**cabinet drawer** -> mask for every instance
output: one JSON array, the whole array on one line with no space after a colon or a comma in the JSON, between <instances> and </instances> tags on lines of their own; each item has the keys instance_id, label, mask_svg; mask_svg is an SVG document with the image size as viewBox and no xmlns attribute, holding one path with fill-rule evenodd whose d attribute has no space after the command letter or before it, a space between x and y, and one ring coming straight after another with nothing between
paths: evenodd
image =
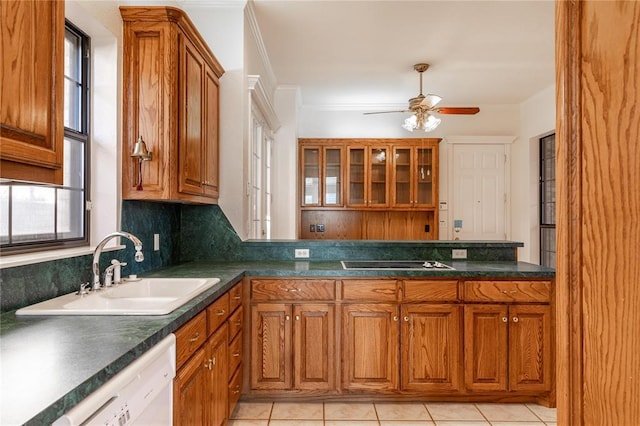
<instances>
[{"instance_id":1,"label":"cabinet drawer","mask_svg":"<svg viewBox=\"0 0 640 426\"><path fill-rule=\"evenodd\" d=\"M465 296L464 294L465 301L490 302L549 302L550 299L551 281L465 281L464 286Z\"/></svg>"},{"instance_id":2,"label":"cabinet drawer","mask_svg":"<svg viewBox=\"0 0 640 426\"><path fill-rule=\"evenodd\" d=\"M343 280L342 285L342 294L343 300L372 301L397 301L397 280Z\"/></svg>"},{"instance_id":3,"label":"cabinet drawer","mask_svg":"<svg viewBox=\"0 0 640 426\"><path fill-rule=\"evenodd\" d=\"M230 342L242 329L243 321L243 309L239 308L230 316L229 321L229 338Z\"/></svg>"},{"instance_id":4,"label":"cabinet drawer","mask_svg":"<svg viewBox=\"0 0 640 426\"><path fill-rule=\"evenodd\" d=\"M229 383L228 398L229 407L228 408L229 417L231 417L238 401L240 399L242 388L242 368L239 368L231 378Z\"/></svg>"},{"instance_id":5,"label":"cabinet drawer","mask_svg":"<svg viewBox=\"0 0 640 426\"><path fill-rule=\"evenodd\" d=\"M242 284L236 284L229 292L229 311L232 312L239 306L241 305L242 301Z\"/></svg>"},{"instance_id":6,"label":"cabinet drawer","mask_svg":"<svg viewBox=\"0 0 640 426\"><path fill-rule=\"evenodd\" d=\"M206 313L203 311L180 328L175 332L176 340L176 362L178 368L205 342L207 335L207 330Z\"/></svg>"},{"instance_id":7,"label":"cabinet drawer","mask_svg":"<svg viewBox=\"0 0 640 426\"><path fill-rule=\"evenodd\" d=\"M213 303L207 307L208 329L209 334L213 333L229 316L229 293L227 292Z\"/></svg>"},{"instance_id":8,"label":"cabinet drawer","mask_svg":"<svg viewBox=\"0 0 640 426\"><path fill-rule=\"evenodd\" d=\"M458 300L458 282L454 280L448 281L439 281L414 280L410 281L403 281L403 301L413 302L414 301L438 301L436 302L450 301L454 302Z\"/></svg>"},{"instance_id":9,"label":"cabinet drawer","mask_svg":"<svg viewBox=\"0 0 640 426\"><path fill-rule=\"evenodd\" d=\"M335 300L335 280L288 280L251 280L251 296L253 300Z\"/></svg>"},{"instance_id":10,"label":"cabinet drawer","mask_svg":"<svg viewBox=\"0 0 640 426\"><path fill-rule=\"evenodd\" d=\"M229 346L229 371L232 372L240 365L242 358L242 333L239 333L232 341Z\"/></svg>"}]
</instances>

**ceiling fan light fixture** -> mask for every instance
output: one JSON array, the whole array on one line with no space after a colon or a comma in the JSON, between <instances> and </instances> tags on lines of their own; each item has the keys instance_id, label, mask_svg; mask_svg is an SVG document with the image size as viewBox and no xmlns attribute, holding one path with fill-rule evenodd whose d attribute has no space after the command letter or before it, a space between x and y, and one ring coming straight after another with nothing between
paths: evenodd
<instances>
[{"instance_id":1,"label":"ceiling fan light fixture","mask_svg":"<svg viewBox=\"0 0 640 426\"><path fill-rule=\"evenodd\" d=\"M409 131L420 130L424 130L425 132L429 132L434 130L438 127L442 120L428 113L418 112L406 119L402 125L403 128Z\"/></svg>"}]
</instances>

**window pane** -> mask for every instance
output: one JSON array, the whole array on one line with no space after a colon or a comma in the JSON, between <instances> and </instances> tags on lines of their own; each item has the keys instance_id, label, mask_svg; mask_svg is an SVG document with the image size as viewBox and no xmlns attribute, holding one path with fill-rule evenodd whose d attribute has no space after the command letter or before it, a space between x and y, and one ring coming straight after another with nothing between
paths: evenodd
<instances>
[{"instance_id":1,"label":"window pane","mask_svg":"<svg viewBox=\"0 0 640 426\"><path fill-rule=\"evenodd\" d=\"M64 126L80 132L81 130L80 118L81 114L80 112L81 106L81 88L75 83L66 78L65 77L64 86Z\"/></svg>"},{"instance_id":2,"label":"window pane","mask_svg":"<svg viewBox=\"0 0 640 426\"><path fill-rule=\"evenodd\" d=\"M12 213L13 243L53 239L55 234L54 220L55 216L55 189L51 188L33 186L13 185Z\"/></svg>"},{"instance_id":3,"label":"window pane","mask_svg":"<svg viewBox=\"0 0 640 426\"><path fill-rule=\"evenodd\" d=\"M63 183L64 186L78 189L84 189L84 171L85 167L84 163L85 155L84 151L85 145L83 142L68 138L65 138L64 143L64 160Z\"/></svg>"},{"instance_id":4,"label":"window pane","mask_svg":"<svg viewBox=\"0 0 640 426\"><path fill-rule=\"evenodd\" d=\"M0 243L5 244L9 242L9 200L10 188L6 185L2 185L0 188Z\"/></svg>"},{"instance_id":5,"label":"window pane","mask_svg":"<svg viewBox=\"0 0 640 426\"><path fill-rule=\"evenodd\" d=\"M65 32L65 57L64 74L69 78L76 81L80 81L81 59L82 46L80 37L68 29Z\"/></svg>"},{"instance_id":6,"label":"window pane","mask_svg":"<svg viewBox=\"0 0 640 426\"><path fill-rule=\"evenodd\" d=\"M84 191L79 191L62 189L58 189L57 193L58 199L58 239L77 238L82 238L84 225L84 205L83 201Z\"/></svg>"}]
</instances>

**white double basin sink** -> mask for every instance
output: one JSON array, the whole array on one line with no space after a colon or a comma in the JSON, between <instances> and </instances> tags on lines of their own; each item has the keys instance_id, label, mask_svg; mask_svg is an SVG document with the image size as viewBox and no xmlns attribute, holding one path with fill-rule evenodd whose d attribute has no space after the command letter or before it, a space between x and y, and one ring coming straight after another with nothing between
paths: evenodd
<instances>
[{"instance_id":1,"label":"white double basin sink","mask_svg":"<svg viewBox=\"0 0 640 426\"><path fill-rule=\"evenodd\" d=\"M22 308L15 313L19 316L28 315L164 315L170 313L219 282L219 278L143 278L135 280L130 280L118 285L80 295L72 293Z\"/></svg>"}]
</instances>

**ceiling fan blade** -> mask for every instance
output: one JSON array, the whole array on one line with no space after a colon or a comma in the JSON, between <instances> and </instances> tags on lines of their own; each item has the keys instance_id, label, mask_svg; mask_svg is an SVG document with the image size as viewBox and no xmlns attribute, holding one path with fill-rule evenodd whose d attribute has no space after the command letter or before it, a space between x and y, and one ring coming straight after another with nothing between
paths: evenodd
<instances>
[{"instance_id":1,"label":"ceiling fan blade","mask_svg":"<svg viewBox=\"0 0 640 426\"><path fill-rule=\"evenodd\" d=\"M433 112L443 114L457 114L472 115L477 113L481 110L477 107L439 107L433 109Z\"/></svg>"},{"instance_id":2,"label":"ceiling fan blade","mask_svg":"<svg viewBox=\"0 0 640 426\"><path fill-rule=\"evenodd\" d=\"M376 114L395 113L401 113L410 112L410 110L397 110L395 111L387 111L369 112L365 112L362 114L367 115Z\"/></svg>"},{"instance_id":3,"label":"ceiling fan blade","mask_svg":"<svg viewBox=\"0 0 640 426\"><path fill-rule=\"evenodd\" d=\"M440 96L433 94L429 94L425 95L423 100L420 102L420 106L424 106L428 108L432 108L436 106L442 99Z\"/></svg>"}]
</instances>

